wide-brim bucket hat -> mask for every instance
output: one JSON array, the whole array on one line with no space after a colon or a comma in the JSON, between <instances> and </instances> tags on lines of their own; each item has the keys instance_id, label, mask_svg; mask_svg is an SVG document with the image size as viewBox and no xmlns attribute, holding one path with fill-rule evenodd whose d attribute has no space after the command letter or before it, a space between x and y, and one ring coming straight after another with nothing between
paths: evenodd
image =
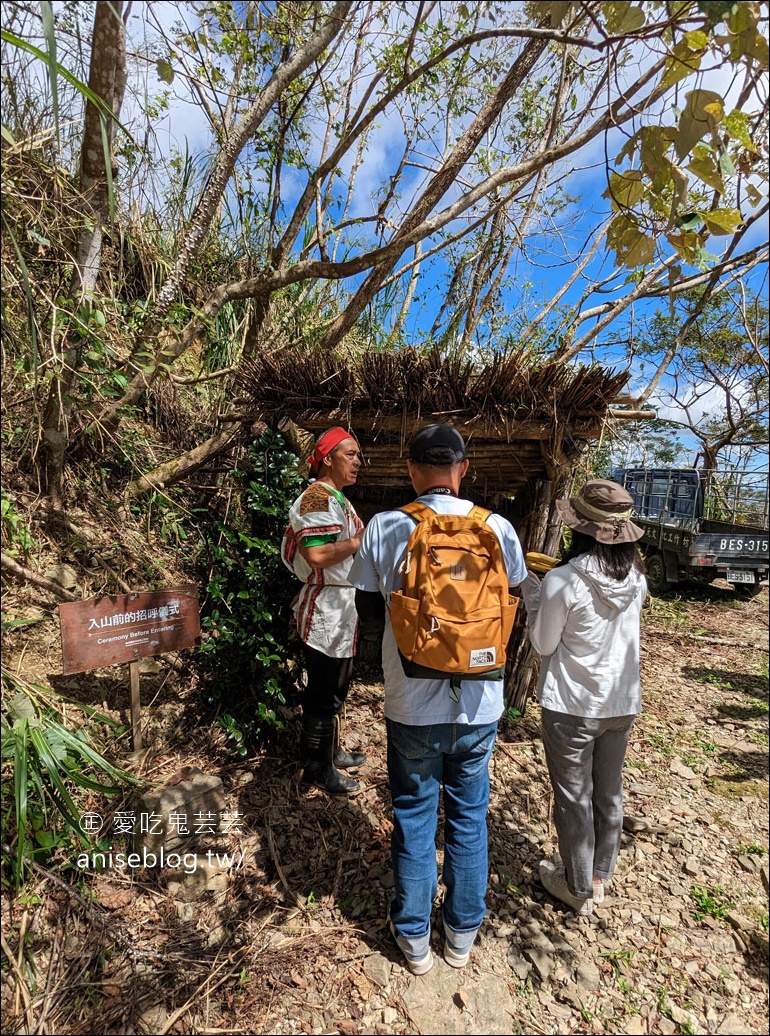
<instances>
[{"instance_id":1,"label":"wide-brim bucket hat","mask_svg":"<svg viewBox=\"0 0 770 1036\"><path fill-rule=\"evenodd\" d=\"M634 502L630 494L620 485L613 481L600 479L587 481L576 497L557 499L556 508L563 522L571 529L589 535L601 543L608 544L635 542L644 535L644 530L631 521Z\"/></svg>"}]
</instances>

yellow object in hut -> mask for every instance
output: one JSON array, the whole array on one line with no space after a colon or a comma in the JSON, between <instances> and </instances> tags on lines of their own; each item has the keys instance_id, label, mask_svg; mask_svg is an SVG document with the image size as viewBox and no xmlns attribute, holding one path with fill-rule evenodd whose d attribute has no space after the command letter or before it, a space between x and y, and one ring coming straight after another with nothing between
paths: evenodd
<instances>
[{"instance_id":1,"label":"yellow object in hut","mask_svg":"<svg viewBox=\"0 0 770 1036\"><path fill-rule=\"evenodd\" d=\"M534 552L528 552L525 557L526 567L536 573L545 573L556 567L559 563L559 559L553 557L542 553Z\"/></svg>"}]
</instances>

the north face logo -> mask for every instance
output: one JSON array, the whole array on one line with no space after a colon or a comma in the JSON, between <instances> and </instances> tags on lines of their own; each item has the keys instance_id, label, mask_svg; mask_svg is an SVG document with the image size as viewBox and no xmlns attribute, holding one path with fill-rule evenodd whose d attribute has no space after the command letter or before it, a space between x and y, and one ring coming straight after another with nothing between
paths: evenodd
<instances>
[{"instance_id":1,"label":"the north face logo","mask_svg":"<svg viewBox=\"0 0 770 1036\"><path fill-rule=\"evenodd\" d=\"M469 668L492 666L496 665L496 652L494 646L489 648L477 649L471 652L469 664Z\"/></svg>"}]
</instances>

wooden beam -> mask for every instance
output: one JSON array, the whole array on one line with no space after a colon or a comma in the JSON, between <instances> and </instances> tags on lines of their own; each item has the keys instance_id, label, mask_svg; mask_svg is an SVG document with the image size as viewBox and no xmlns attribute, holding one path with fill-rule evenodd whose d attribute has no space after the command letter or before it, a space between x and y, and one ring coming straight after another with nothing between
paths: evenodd
<instances>
[{"instance_id":1,"label":"wooden beam","mask_svg":"<svg viewBox=\"0 0 770 1036\"><path fill-rule=\"evenodd\" d=\"M645 420L655 420L658 416L656 411L652 410L616 410L610 409L607 413L608 419L614 421Z\"/></svg>"}]
</instances>

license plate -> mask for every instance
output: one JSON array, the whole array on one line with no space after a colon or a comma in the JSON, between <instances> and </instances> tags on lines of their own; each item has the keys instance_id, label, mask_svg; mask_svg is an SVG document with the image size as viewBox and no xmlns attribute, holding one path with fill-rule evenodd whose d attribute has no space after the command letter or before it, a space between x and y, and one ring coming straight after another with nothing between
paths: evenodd
<instances>
[{"instance_id":1,"label":"license plate","mask_svg":"<svg viewBox=\"0 0 770 1036\"><path fill-rule=\"evenodd\" d=\"M743 583L755 583L755 574L751 571L732 570L728 569L726 572L726 578L728 582Z\"/></svg>"}]
</instances>

